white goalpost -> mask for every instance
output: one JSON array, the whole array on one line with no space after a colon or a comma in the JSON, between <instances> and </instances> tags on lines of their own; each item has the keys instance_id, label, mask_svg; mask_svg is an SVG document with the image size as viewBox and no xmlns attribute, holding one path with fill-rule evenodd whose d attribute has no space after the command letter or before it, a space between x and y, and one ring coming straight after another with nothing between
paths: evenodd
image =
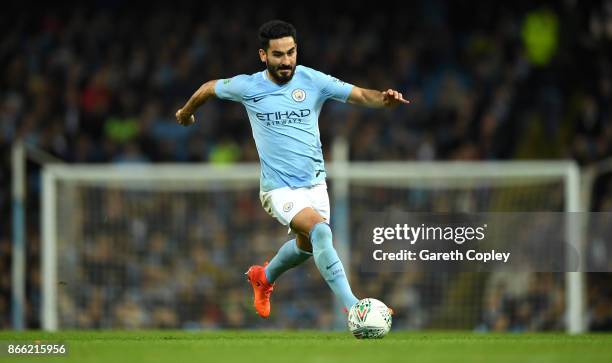
<instances>
[{"instance_id":1,"label":"white goalpost","mask_svg":"<svg viewBox=\"0 0 612 363\"><path fill-rule=\"evenodd\" d=\"M134 164L46 165L43 170L41 199L42 247L42 327L46 330L95 327L106 328L124 327L191 326L187 321L206 326L200 312L189 305L216 299L214 287L220 286L232 292L241 277L220 271L218 266L227 266L232 272L246 262L269 256L281 244L284 232L258 207L259 165L250 163L219 166L204 164ZM371 277L359 275L359 266L351 263L351 232L356 215L370 208L384 208L388 200L408 211L495 211L540 211L581 212L579 169L574 162L558 161L456 162L347 162L346 147L336 143L332 151L334 162L327 164L335 242L350 277L366 280ZM426 281L418 286L423 321L405 322L405 328L454 327L474 328L474 322L481 313L482 289L468 277L450 282L449 277L421 276ZM562 325L568 333L578 333L586 331L584 272L561 273L566 305ZM565 234L573 246L581 246L581 227L579 218L568 218ZM390 289L370 292L384 294L390 299L412 277L393 278L386 275L385 285ZM331 300L331 293L314 291L303 297L325 303ZM242 319L226 323L239 325L251 321L240 315L240 301L228 304ZM453 297L448 291L458 286L473 286ZM458 313L451 312L446 301L461 302ZM169 313L165 305L173 307L179 313ZM283 293L298 294L289 287Z\"/></svg>"}]
</instances>

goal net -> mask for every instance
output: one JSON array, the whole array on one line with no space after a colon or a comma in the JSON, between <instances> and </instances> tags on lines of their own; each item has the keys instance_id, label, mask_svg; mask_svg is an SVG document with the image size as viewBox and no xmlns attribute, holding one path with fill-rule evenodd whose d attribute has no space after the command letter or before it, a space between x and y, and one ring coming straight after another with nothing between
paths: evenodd
<instances>
[{"instance_id":1,"label":"goal net","mask_svg":"<svg viewBox=\"0 0 612 363\"><path fill-rule=\"evenodd\" d=\"M263 211L258 200L259 167L252 164L225 166L195 165L99 165L48 165L43 172L42 322L45 329L179 328L184 329L247 328L305 328L328 329L338 326L339 314L332 295L311 261L279 278L273 297L273 316L262 324L251 306L251 291L243 275L249 265L270 259L288 237L285 229ZM395 309L394 329L582 330L583 273L518 273L472 272L454 273L420 270L401 272L367 273L361 268L351 233L364 213L395 209L411 212L488 212L577 211L579 190L576 167L573 163L551 162L434 163L338 163L329 166L329 186L335 242L349 272L353 288L358 296L379 298Z\"/></svg>"}]
</instances>

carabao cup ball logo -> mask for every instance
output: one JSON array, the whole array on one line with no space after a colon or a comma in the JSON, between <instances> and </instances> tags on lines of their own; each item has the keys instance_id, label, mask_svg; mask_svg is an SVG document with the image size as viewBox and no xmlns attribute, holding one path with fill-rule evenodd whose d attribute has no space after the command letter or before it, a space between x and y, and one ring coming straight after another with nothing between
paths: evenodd
<instances>
[{"instance_id":1,"label":"carabao cup ball logo","mask_svg":"<svg viewBox=\"0 0 612 363\"><path fill-rule=\"evenodd\" d=\"M365 322L367 316L370 311L371 307L369 300L364 300L366 301L360 302L357 304L355 311L355 316L357 320L361 323Z\"/></svg>"},{"instance_id":2,"label":"carabao cup ball logo","mask_svg":"<svg viewBox=\"0 0 612 363\"><path fill-rule=\"evenodd\" d=\"M305 99L306 95L304 90L300 89L295 89L294 91L293 89L292 96L293 100L297 102L301 102Z\"/></svg>"}]
</instances>

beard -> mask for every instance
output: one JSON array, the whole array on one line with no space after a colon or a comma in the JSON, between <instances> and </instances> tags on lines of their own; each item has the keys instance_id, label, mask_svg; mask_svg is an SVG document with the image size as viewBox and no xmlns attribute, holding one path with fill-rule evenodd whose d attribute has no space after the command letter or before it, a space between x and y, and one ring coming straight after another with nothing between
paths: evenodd
<instances>
[{"instance_id":1,"label":"beard","mask_svg":"<svg viewBox=\"0 0 612 363\"><path fill-rule=\"evenodd\" d=\"M268 63L266 64L269 75L274 79L276 83L281 84L285 84L291 80L295 72L295 66L272 66ZM281 72L284 70L288 70L290 72Z\"/></svg>"}]
</instances>

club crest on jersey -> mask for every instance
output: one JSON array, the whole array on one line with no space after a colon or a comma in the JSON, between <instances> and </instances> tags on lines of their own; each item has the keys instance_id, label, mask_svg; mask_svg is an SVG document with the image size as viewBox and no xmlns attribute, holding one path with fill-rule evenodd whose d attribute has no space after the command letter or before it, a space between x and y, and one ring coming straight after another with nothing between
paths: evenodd
<instances>
[{"instance_id":1,"label":"club crest on jersey","mask_svg":"<svg viewBox=\"0 0 612 363\"><path fill-rule=\"evenodd\" d=\"M301 89L298 88L298 89L293 90L292 95L293 100L297 102L301 102L305 99L306 95L305 91Z\"/></svg>"}]
</instances>

